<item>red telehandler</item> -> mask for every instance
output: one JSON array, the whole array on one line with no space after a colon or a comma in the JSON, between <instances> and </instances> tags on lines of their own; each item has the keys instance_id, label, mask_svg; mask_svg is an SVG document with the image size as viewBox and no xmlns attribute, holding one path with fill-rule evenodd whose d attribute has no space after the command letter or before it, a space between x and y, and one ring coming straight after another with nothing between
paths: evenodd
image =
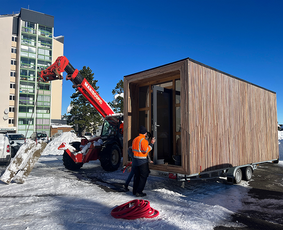
<instances>
[{"instance_id":1,"label":"red telehandler","mask_svg":"<svg viewBox=\"0 0 283 230\"><path fill-rule=\"evenodd\" d=\"M50 81L63 79L62 72L66 71L67 75L65 80L71 80L74 88L75 88L93 105L104 118L104 121L100 137L95 137L90 139L84 138L79 142L63 143L57 148L63 150L64 150L63 159L64 166L68 169L73 170L78 170L86 163L90 161L99 159L101 163L102 168L107 171L114 171L118 169L120 165L123 143L123 114L115 114L109 105L102 99L85 78L81 75L79 71L73 67L65 56L60 56L53 64L46 69L40 72L40 81L46 82Z\"/></svg>"}]
</instances>

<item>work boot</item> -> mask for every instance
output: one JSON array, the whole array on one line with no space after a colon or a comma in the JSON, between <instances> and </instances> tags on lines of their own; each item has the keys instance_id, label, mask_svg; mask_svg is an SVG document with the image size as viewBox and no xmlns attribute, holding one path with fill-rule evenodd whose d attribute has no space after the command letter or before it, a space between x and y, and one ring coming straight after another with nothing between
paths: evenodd
<instances>
[{"instance_id":1,"label":"work boot","mask_svg":"<svg viewBox=\"0 0 283 230\"><path fill-rule=\"evenodd\" d=\"M140 192L142 193L136 193L136 197L142 197L146 196L146 193Z\"/></svg>"},{"instance_id":2,"label":"work boot","mask_svg":"<svg viewBox=\"0 0 283 230\"><path fill-rule=\"evenodd\" d=\"M125 185L122 186L124 191L127 192L129 191L128 187Z\"/></svg>"}]
</instances>

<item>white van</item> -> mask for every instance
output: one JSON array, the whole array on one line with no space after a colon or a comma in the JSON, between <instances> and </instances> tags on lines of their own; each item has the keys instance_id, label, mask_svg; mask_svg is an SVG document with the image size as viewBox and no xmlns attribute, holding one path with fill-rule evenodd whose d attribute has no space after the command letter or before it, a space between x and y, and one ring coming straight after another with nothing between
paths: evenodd
<instances>
[{"instance_id":1,"label":"white van","mask_svg":"<svg viewBox=\"0 0 283 230\"><path fill-rule=\"evenodd\" d=\"M9 163L11 159L10 143L9 140L8 136L5 134L1 134L0 132L0 163Z\"/></svg>"}]
</instances>

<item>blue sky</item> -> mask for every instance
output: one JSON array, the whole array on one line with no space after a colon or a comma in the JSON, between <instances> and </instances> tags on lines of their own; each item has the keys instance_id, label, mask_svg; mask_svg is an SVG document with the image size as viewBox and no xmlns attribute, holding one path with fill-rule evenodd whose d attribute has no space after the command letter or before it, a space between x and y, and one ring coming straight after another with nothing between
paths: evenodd
<instances>
[{"instance_id":1,"label":"blue sky","mask_svg":"<svg viewBox=\"0 0 283 230\"><path fill-rule=\"evenodd\" d=\"M24 8L40 12L54 16L55 30L55 36L63 35L65 39L65 47L64 54L75 68L80 70L84 66L89 66L94 74L94 78L98 80L99 94L107 101L113 101L112 90L120 79L127 75L189 57L205 64L273 91L277 93L277 103L278 121L283 124L283 96L282 92L283 58L283 1L279 0L170 0L141 0L135 0L65 1L50 1L1 0L0 14L8 14L19 11ZM74 91L71 83L64 80L63 87L63 101L62 114L64 114L70 102L70 97Z\"/></svg>"}]
</instances>

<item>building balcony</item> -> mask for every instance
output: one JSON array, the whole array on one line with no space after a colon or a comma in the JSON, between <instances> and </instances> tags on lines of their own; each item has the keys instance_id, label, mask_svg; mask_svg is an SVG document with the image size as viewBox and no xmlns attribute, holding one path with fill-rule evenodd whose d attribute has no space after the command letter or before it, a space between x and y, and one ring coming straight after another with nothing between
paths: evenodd
<instances>
[{"instance_id":1,"label":"building balcony","mask_svg":"<svg viewBox=\"0 0 283 230\"><path fill-rule=\"evenodd\" d=\"M37 32L35 29L26 27L22 27L22 31L23 33L36 34Z\"/></svg>"}]
</instances>

